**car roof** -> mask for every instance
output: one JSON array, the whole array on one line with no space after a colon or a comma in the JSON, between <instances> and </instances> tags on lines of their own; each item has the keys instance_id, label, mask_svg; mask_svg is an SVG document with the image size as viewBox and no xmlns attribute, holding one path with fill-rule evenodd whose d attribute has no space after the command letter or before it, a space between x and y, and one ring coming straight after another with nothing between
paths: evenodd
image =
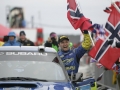
<instances>
[{"instance_id":1,"label":"car roof","mask_svg":"<svg viewBox=\"0 0 120 90\"><path fill-rule=\"evenodd\" d=\"M1 48L0 46L0 51L14 51L12 52L17 51L31 52L44 52L42 51L49 53L57 53L56 50L50 47L38 46L2 46Z\"/></svg>"}]
</instances>

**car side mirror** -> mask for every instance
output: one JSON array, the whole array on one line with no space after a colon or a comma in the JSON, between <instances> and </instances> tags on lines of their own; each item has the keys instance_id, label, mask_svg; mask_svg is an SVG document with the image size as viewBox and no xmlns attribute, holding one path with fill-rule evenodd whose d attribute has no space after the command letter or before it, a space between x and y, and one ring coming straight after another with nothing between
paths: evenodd
<instances>
[{"instance_id":1,"label":"car side mirror","mask_svg":"<svg viewBox=\"0 0 120 90\"><path fill-rule=\"evenodd\" d=\"M83 73L77 73L75 74L71 74L71 81L74 82L80 82L84 79L81 77L83 77Z\"/></svg>"}]
</instances>

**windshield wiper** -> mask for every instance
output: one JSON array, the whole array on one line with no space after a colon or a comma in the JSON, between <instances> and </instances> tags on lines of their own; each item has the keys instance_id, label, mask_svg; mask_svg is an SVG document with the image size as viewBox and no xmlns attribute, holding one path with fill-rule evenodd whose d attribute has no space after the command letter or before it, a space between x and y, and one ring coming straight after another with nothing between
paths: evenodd
<instances>
[{"instance_id":1,"label":"windshield wiper","mask_svg":"<svg viewBox=\"0 0 120 90\"><path fill-rule=\"evenodd\" d=\"M27 77L2 77L4 78L0 78L0 81L6 81L11 80L15 80L28 81L26 80L31 81L48 81L46 80L40 79Z\"/></svg>"}]
</instances>

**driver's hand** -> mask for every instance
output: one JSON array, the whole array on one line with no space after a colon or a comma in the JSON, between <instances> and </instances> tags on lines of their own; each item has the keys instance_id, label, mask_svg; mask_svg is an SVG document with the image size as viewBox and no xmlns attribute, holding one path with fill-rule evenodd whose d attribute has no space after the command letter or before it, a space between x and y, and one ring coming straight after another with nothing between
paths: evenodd
<instances>
[{"instance_id":1,"label":"driver's hand","mask_svg":"<svg viewBox=\"0 0 120 90\"><path fill-rule=\"evenodd\" d=\"M83 34L84 36L84 41L82 42L82 46L85 50L89 50L91 47L91 41L90 36L88 32L88 30L84 30Z\"/></svg>"}]
</instances>

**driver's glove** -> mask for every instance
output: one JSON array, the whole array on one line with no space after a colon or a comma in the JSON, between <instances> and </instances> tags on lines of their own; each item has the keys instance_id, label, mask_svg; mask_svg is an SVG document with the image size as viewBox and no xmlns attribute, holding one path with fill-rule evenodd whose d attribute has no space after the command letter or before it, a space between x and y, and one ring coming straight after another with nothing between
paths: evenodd
<instances>
[{"instance_id":1,"label":"driver's glove","mask_svg":"<svg viewBox=\"0 0 120 90\"><path fill-rule=\"evenodd\" d=\"M88 30L84 30L83 34L84 36L84 41L82 42L82 46L85 50L89 50L91 47L91 40L89 35Z\"/></svg>"}]
</instances>

